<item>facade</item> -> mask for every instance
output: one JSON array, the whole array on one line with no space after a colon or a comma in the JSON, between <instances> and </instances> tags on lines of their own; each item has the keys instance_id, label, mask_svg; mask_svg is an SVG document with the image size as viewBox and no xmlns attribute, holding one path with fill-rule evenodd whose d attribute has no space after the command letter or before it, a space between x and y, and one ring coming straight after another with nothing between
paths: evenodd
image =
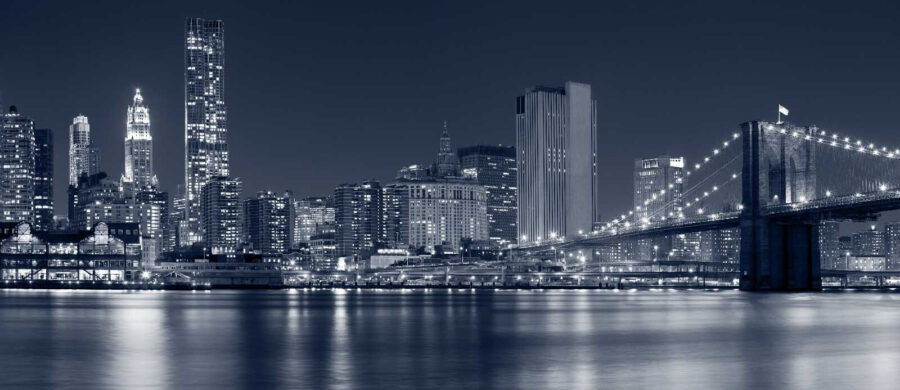
<instances>
[{"instance_id":1,"label":"facade","mask_svg":"<svg viewBox=\"0 0 900 390\"><path fill-rule=\"evenodd\" d=\"M338 266L337 255L337 246L334 232L317 234L310 237L309 245L310 257L310 269L317 271L337 270Z\"/></svg>"},{"instance_id":2,"label":"facade","mask_svg":"<svg viewBox=\"0 0 900 390\"><path fill-rule=\"evenodd\" d=\"M280 197L272 191L260 191L255 198L249 198L244 201L244 212L243 235L249 245L250 250L270 254L284 253L291 249L292 210L292 198L289 192Z\"/></svg>"},{"instance_id":3,"label":"facade","mask_svg":"<svg viewBox=\"0 0 900 390\"><path fill-rule=\"evenodd\" d=\"M99 173L100 158L99 149L93 144L91 134L90 124L88 118L83 115L78 115L73 119L73 123L69 128L69 185L77 187L79 178L83 175L90 176Z\"/></svg>"},{"instance_id":4,"label":"facade","mask_svg":"<svg viewBox=\"0 0 900 390\"><path fill-rule=\"evenodd\" d=\"M187 237L192 243L200 239L201 192L205 184L213 178L229 176L229 160L228 156L225 94L224 41L224 23L220 20L208 20L197 18L187 18L185 29L185 73L185 166L186 220L189 231Z\"/></svg>"},{"instance_id":5,"label":"facade","mask_svg":"<svg viewBox=\"0 0 900 390\"><path fill-rule=\"evenodd\" d=\"M35 201L35 157L36 153L34 123L30 118L20 115L15 106L11 106L8 112L0 116L0 222L34 221Z\"/></svg>"},{"instance_id":6,"label":"facade","mask_svg":"<svg viewBox=\"0 0 900 390\"><path fill-rule=\"evenodd\" d=\"M326 197L309 197L294 201L294 223L292 235L293 235L292 241L295 246L300 243L308 243L311 236L317 234L317 226L328 223L333 223L335 219L335 209L330 199Z\"/></svg>"},{"instance_id":7,"label":"facade","mask_svg":"<svg viewBox=\"0 0 900 390\"><path fill-rule=\"evenodd\" d=\"M52 230L54 226L54 212L53 177L54 173L53 164L53 141L52 130L48 129L35 129L35 162L34 185L34 228L41 231Z\"/></svg>"},{"instance_id":8,"label":"facade","mask_svg":"<svg viewBox=\"0 0 900 390\"><path fill-rule=\"evenodd\" d=\"M212 254L233 253L240 242L241 234L241 209L240 194L243 186L240 180L227 177L218 177L208 180L201 192L201 224L204 241Z\"/></svg>"},{"instance_id":9,"label":"facade","mask_svg":"<svg viewBox=\"0 0 900 390\"><path fill-rule=\"evenodd\" d=\"M869 230L852 234L852 247L851 254L855 256L883 256L885 247L884 233L876 228L873 224Z\"/></svg>"},{"instance_id":10,"label":"facade","mask_svg":"<svg viewBox=\"0 0 900 390\"><path fill-rule=\"evenodd\" d=\"M477 183L461 180L436 180L432 181L414 181L393 183L385 188L386 240L398 247L422 248L426 251L434 253L438 247L450 248L449 252L454 252L464 238L479 241L489 240L489 227L487 213L487 194L485 188Z\"/></svg>"},{"instance_id":11,"label":"facade","mask_svg":"<svg viewBox=\"0 0 900 390\"><path fill-rule=\"evenodd\" d=\"M673 158L668 156L660 156L660 157L635 160L634 171L634 191L633 202L635 213L635 219L638 223L658 220L670 217L677 217L681 210L684 179L684 157Z\"/></svg>"},{"instance_id":12,"label":"facade","mask_svg":"<svg viewBox=\"0 0 900 390\"><path fill-rule=\"evenodd\" d=\"M516 182L517 172L515 147L487 146L480 145L458 149L458 153L462 175L473 180L485 188L487 199L487 214L490 240L503 247L517 242L516 216L517 212L517 193Z\"/></svg>"},{"instance_id":13,"label":"facade","mask_svg":"<svg viewBox=\"0 0 900 390\"><path fill-rule=\"evenodd\" d=\"M70 185L68 190L69 200L69 224L73 230L89 230L95 221L114 222L103 218L115 216L116 221L125 222L119 219L124 217L125 203L122 198L118 181L108 178L106 173L102 172L88 176L82 175L75 186ZM111 205L119 203L121 207L115 207Z\"/></svg>"},{"instance_id":14,"label":"facade","mask_svg":"<svg viewBox=\"0 0 900 390\"><path fill-rule=\"evenodd\" d=\"M435 159L434 166L435 175L440 178L453 176L457 176L459 173L459 161L457 156L453 151L446 121L444 121L443 130L439 143L439 152Z\"/></svg>"},{"instance_id":15,"label":"facade","mask_svg":"<svg viewBox=\"0 0 900 390\"><path fill-rule=\"evenodd\" d=\"M563 87L533 87L516 100L517 205L518 236L520 245L527 245L553 236L572 237L591 231L597 216L598 189L596 160L598 143L596 104L591 95L591 85L568 81Z\"/></svg>"},{"instance_id":16,"label":"facade","mask_svg":"<svg viewBox=\"0 0 900 390\"><path fill-rule=\"evenodd\" d=\"M718 262L738 263L740 250L740 228L731 228L725 229L712 230L700 232L700 261Z\"/></svg>"},{"instance_id":17,"label":"facade","mask_svg":"<svg viewBox=\"0 0 900 390\"><path fill-rule=\"evenodd\" d=\"M141 259L140 230L137 224L96 223L89 231L85 230L74 232L43 232L34 230L31 224L24 222L17 223L0 223L0 274L4 280L79 282L83 283L132 280L136 279L142 266Z\"/></svg>"},{"instance_id":18,"label":"facade","mask_svg":"<svg viewBox=\"0 0 900 390\"><path fill-rule=\"evenodd\" d=\"M821 268L826 269L839 269L840 261L844 255L841 251L839 239L840 235L840 223L836 221L823 221L819 227L819 243Z\"/></svg>"},{"instance_id":19,"label":"facade","mask_svg":"<svg viewBox=\"0 0 900 390\"><path fill-rule=\"evenodd\" d=\"M153 143L151 131L149 108L144 105L140 89L136 89L132 103L127 109L125 147L125 158L123 180L123 185L138 190L158 187L153 167Z\"/></svg>"},{"instance_id":20,"label":"facade","mask_svg":"<svg viewBox=\"0 0 900 390\"><path fill-rule=\"evenodd\" d=\"M891 271L900 270L900 222L894 222L885 225L884 234L884 240L886 264L885 265L886 269Z\"/></svg>"},{"instance_id":21,"label":"facade","mask_svg":"<svg viewBox=\"0 0 900 390\"><path fill-rule=\"evenodd\" d=\"M335 236L337 257L352 257L357 260L368 258L377 248L381 244L382 224L382 185L375 181L368 181L361 184L343 184L335 188L333 199L335 210Z\"/></svg>"}]
</instances>

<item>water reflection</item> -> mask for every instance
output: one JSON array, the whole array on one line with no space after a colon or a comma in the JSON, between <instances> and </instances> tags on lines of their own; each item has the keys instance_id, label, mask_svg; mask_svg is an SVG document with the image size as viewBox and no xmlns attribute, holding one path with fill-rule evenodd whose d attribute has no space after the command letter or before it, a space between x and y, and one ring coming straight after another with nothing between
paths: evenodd
<instances>
[{"instance_id":1,"label":"water reflection","mask_svg":"<svg viewBox=\"0 0 900 390\"><path fill-rule=\"evenodd\" d=\"M900 347L898 295L888 293L790 294L748 294L731 291L531 291L299 289L291 291L146 292L38 291L0 290L0 387L7 388L338 388L645 388L662 386L677 388L891 387L900 380Z\"/></svg>"}]
</instances>

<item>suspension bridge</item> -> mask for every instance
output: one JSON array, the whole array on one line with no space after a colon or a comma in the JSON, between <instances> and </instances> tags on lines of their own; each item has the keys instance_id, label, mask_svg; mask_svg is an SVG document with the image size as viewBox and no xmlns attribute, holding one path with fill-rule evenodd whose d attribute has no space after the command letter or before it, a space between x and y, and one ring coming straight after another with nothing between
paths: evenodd
<instances>
[{"instance_id":1,"label":"suspension bridge","mask_svg":"<svg viewBox=\"0 0 900 390\"><path fill-rule=\"evenodd\" d=\"M730 230L739 235L739 287L744 290L815 290L821 288L821 258L819 229L823 221L872 221L885 211L900 209L900 151L843 134L820 129L814 126L801 127L786 123L754 121L741 124L740 129L712 149L711 153L692 166L685 167L685 184L678 195L666 197L666 191L673 191L672 185L658 190L653 197L611 220L600 223L593 231L572 237L554 237L520 244L517 254L544 255L572 248L609 247L629 242L653 242L654 251L662 247L662 253L675 253L673 239L698 232ZM658 198L671 200L661 205L650 204Z\"/></svg>"}]
</instances>

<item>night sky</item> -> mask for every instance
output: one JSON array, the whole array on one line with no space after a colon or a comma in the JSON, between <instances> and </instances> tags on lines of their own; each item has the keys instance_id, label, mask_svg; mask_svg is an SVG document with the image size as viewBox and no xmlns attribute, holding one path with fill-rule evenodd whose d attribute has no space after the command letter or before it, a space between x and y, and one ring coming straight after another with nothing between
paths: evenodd
<instances>
[{"instance_id":1,"label":"night sky","mask_svg":"<svg viewBox=\"0 0 900 390\"><path fill-rule=\"evenodd\" d=\"M667 2L663 4L635 2L573 4L558 1L477 2L264 2L185 4L178 2L78 2L2 1L0 5L0 105L17 105L22 114L55 131L56 214L64 214L67 176L67 133L72 117L82 112L90 118L93 134L102 151L102 169L117 179L123 170L125 111L137 86L151 109L156 169L164 190L173 191L184 179L183 33L185 17L221 18L226 24L226 97L232 174L245 180L245 197L260 189L293 190L297 196L328 195L337 184L371 179L390 180L402 165L430 161L436 153L442 122L447 119L455 147L476 144L515 144L514 98L534 84L560 84L568 79L592 84L599 108L600 157L605 216L630 206L633 158L663 154L682 155L691 163L748 119L774 119L778 103L790 108L792 121L860 135L875 142L900 146L897 111L900 106L900 9L896 2L811 2L806 6L780 2Z\"/></svg>"}]
</instances>

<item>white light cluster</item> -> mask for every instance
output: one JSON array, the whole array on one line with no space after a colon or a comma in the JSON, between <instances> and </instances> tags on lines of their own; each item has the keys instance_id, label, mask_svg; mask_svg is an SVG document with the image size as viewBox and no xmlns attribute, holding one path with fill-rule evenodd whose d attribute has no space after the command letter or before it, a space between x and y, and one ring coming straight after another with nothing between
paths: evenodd
<instances>
[{"instance_id":1,"label":"white light cluster","mask_svg":"<svg viewBox=\"0 0 900 390\"><path fill-rule=\"evenodd\" d=\"M732 145L734 141L740 137L740 133L733 133L731 139L722 142L721 148L714 148L711 155L703 157L702 162L700 163L694 163L693 170L687 169L685 173L687 177L700 170L703 166L708 165L712 158L718 155L731 145Z\"/></svg>"}]
</instances>

